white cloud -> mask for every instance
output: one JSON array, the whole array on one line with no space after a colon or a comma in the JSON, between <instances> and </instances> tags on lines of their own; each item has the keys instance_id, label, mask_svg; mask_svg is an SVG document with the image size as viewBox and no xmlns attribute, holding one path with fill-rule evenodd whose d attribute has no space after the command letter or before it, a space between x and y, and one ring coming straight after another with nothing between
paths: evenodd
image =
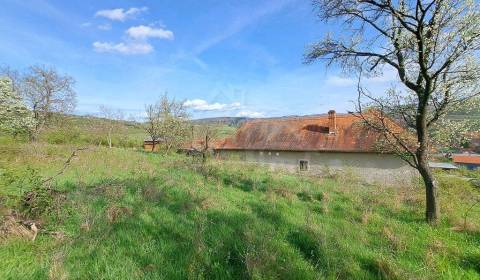
<instances>
[{"instance_id":1,"label":"white cloud","mask_svg":"<svg viewBox=\"0 0 480 280\"><path fill-rule=\"evenodd\" d=\"M211 103L211 104L204 100L200 99L195 99L191 100L188 100L184 102L184 106L188 108L191 108L196 111L222 111L233 110L237 109L241 107L241 105L239 102L235 102L230 104L224 104L216 102L217 103Z\"/></svg>"},{"instance_id":2,"label":"white cloud","mask_svg":"<svg viewBox=\"0 0 480 280\"><path fill-rule=\"evenodd\" d=\"M265 114L263 112L259 112L246 110L245 111L241 111L236 114L237 117L243 117L256 118L260 118L265 117Z\"/></svg>"},{"instance_id":3,"label":"white cloud","mask_svg":"<svg viewBox=\"0 0 480 280\"><path fill-rule=\"evenodd\" d=\"M327 84L330 85L343 87L344 86L351 86L355 84L355 80L354 79L337 76L329 76L326 81Z\"/></svg>"},{"instance_id":4,"label":"white cloud","mask_svg":"<svg viewBox=\"0 0 480 280\"><path fill-rule=\"evenodd\" d=\"M111 24L107 23L106 24L102 24L97 26L99 28L97 29L108 31L106 30L110 30L112 28Z\"/></svg>"},{"instance_id":5,"label":"white cloud","mask_svg":"<svg viewBox=\"0 0 480 280\"><path fill-rule=\"evenodd\" d=\"M116 44L108 42L94 42L93 45L95 51L102 53L116 53L132 55L135 54L147 54L153 51L153 46L147 43L142 42L138 43L139 42L130 43L124 44L126 43L120 43Z\"/></svg>"},{"instance_id":6,"label":"white cloud","mask_svg":"<svg viewBox=\"0 0 480 280\"><path fill-rule=\"evenodd\" d=\"M387 68L379 75L362 79L362 84L367 85L379 84L384 83L389 83L397 80L397 73L393 70L391 68ZM351 78L340 76L332 75L334 76L330 76L326 79L326 83L329 85L341 87L349 87L357 84L357 78Z\"/></svg>"},{"instance_id":7,"label":"white cloud","mask_svg":"<svg viewBox=\"0 0 480 280\"><path fill-rule=\"evenodd\" d=\"M126 32L131 38L138 39L143 39L154 38L167 39L171 40L175 37L172 31L161 28L155 28L148 26L143 25L139 25L139 26L130 27Z\"/></svg>"},{"instance_id":8,"label":"white cloud","mask_svg":"<svg viewBox=\"0 0 480 280\"><path fill-rule=\"evenodd\" d=\"M138 8L134 7L127 10L126 10L122 8L102 10L96 12L95 16L98 17L103 17L109 19L113 21L125 21L125 20L130 18L134 18L139 14L148 10L148 8L146 7Z\"/></svg>"}]
</instances>

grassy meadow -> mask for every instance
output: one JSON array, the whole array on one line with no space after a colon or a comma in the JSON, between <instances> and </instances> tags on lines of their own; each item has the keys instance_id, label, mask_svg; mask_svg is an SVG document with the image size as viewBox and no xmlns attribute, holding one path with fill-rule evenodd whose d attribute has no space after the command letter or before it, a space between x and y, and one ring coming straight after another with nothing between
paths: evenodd
<instances>
[{"instance_id":1,"label":"grassy meadow","mask_svg":"<svg viewBox=\"0 0 480 280\"><path fill-rule=\"evenodd\" d=\"M468 182L451 175L440 175L442 219L438 227L431 227L424 222L423 190L420 186L384 187L364 184L349 174L339 174L321 178L299 176L239 163L210 161L206 166L184 156L145 153L139 149L111 148L89 146L88 150L80 151L63 173L48 183L41 185L42 180L57 173L76 146L45 144L13 144L5 141L0 146L0 217L36 221L40 230L36 240L32 241L3 224L0 229L0 279L480 279L480 210L478 206L470 210L465 224L464 214L480 195L480 190Z\"/></svg>"}]
</instances>

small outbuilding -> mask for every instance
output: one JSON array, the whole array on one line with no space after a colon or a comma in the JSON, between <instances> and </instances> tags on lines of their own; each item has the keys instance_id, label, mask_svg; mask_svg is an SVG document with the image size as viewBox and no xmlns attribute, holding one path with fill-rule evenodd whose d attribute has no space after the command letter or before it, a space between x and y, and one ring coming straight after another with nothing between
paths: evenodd
<instances>
[{"instance_id":1,"label":"small outbuilding","mask_svg":"<svg viewBox=\"0 0 480 280\"><path fill-rule=\"evenodd\" d=\"M148 137L144 139L144 150L148 152L152 152L152 151L156 152L160 150L161 146L164 142L163 139L156 139L155 141L151 138L153 137Z\"/></svg>"},{"instance_id":2,"label":"small outbuilding","mask_svg":"<svg viewBox=\"0 0 480 280\"><path fill-rule=\"evenodd\" d=\"M451 170L454 170L459 168L455 165L451 163L443 162L429 162L429 167L433 169Z\"/></svg>"}]
</instances>

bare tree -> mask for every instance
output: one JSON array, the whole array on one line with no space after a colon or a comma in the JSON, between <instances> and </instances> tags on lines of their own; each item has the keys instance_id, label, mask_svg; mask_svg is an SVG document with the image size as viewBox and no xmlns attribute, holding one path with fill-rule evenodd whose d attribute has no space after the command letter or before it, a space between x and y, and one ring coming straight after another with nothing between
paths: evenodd
<instances>
[{"instance_id":1,"label":"bare tree","mask_svg":"<svg viewBox=\"0 0 480 280\"><path fill-rule=\"evenodd\" d=\"M478 58L478 52L480 48L480 14L478 4L470 0L317 0L313 2L319 17L324 21L335 20L342 22L348 38L329 35L319 42L311 46L306 55L306 63L324 58L329 64L339 64L347 72L356 73L359 81L358 88L359 97L357 115L362 118L367 126L384 135L385 140L398 155L419 171L426 188L426 220L433 224L439 220L439 207L437 195L437 186L428 164L432 128L452 109L462 105L466 101L479 94L479 84L480 70ZM389 68L394 70L398 78L398 83L383 97L376 96L362 87L362 82L365 77L376 75ZM388 119L401 120L414 136L414 146L411 143L412 138L401 134L389 124ZM376 114L365 114L365 106L374 107Z\"/></svg>"},{"instance_id":2,"label":"bare tree","mask_svg":"<svg viewBox=\"0 0 480 280\"><path fill-rule=\"evenodd\" d=\"M118 134L123 127L120 121L124 120L124 113L120 110L116 110L104 105L99 106L100 115L104 118L103 123L103 130L106 134L106 138L108 143L109 148L113 148L112 139L114 134Z\"/></svg>"},{"instance_id":3,"label":"bare tree","mask_svg":"<svg viewBox=\"0 0 480 280\"><path fill-rule=\"evenodd\" d=\"M13 91L18 93L21 81L21 76L19 72L15 70L10 68L9 66L3 65L1 66L0 67L0 76L4 77L9 78L12 84L12 89Z\"/></svg>"},{"instance_id":4,"label":"bare tree","mask_svg":"<svg viewBox=\"0 0 480 280\"><path fill-rule=\"evenodd\" d=\"M18 84L19 90L23 95L33 114L35 125L31 133L31 139L35 140L41 131L52 119L57 114L65 114L73 111L76 104L76 93L73 88L75 81L72 77L58 73L56 69L52 67L40 66L32 66L27 73L23 76Z\"/></svg>"},{"instance_id":5,"label":"bare tree","mask_svg":"<svg viewBox=\"0 0 480 280\"><path fill-rule=\"evenodd\" d=\"M152 150L154 150L157 141L161 139L167 152L175 148L179 148L187 140L189 132L188 115L184 106L183 107L183 102L178 102L174 99L170 100L165 93L155 105L146 105L146 130L150 137L153 143Z\"/></svg>"},{"instance_id":6,"label":"bare tree","mask_svg":"<svg viewBox=\"0 0 480 280\"><path fill-rule=\"evenodd\" d=\"M201 153L203 162L207 162L206 161L208 157L208 153L211 146L211 142L217 138L218 134L218 129L219 125L217 124L212 124L206 123L204 124L199 124L198 126L194 127L194 135L192 140L195 141L195 140L199 140L201 145L199 152Z\"/></svg>"},{"instance_id":7,"label":"bare tree","mask_svg":"<svg viewBox=\"0 0 480 280\"><path fill-rule=\"evenodd\" d=\"M158 104L151 104L146 106L145 110L146 112L146 116L145 129L148 134L149 135L152 142L152 151L154 151L157 143L160 138L161 130L161 113L157 105Z\"/></svg>"}]
</instances>

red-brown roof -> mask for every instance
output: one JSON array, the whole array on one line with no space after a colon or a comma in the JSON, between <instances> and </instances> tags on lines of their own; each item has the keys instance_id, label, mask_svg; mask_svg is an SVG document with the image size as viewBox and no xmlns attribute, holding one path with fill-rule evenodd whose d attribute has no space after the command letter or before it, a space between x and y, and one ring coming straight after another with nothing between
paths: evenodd
<instances>
[{"instance_id":1,"label":"red-brown roof","mask_svg":"<svg viewBox=\"0 0 480 280\"><path fill-rule=\"evenodd\" d=\"M480 165L480 155L459 154L458 154L456 154L452 156L453 161L456 163L476 164Z\"/></svg>"},{"instance_id":2,"label":"red-brown roof","mask_svg":"<svg viewBox=\"0 0 480 280\"><path fill-rule=\"evenodd\" d=\"M248 121L241 126L235 136L218 143L215 148L218 150L267 150L290 151L330 151L353 152L375 152L374 146L379 136L365 128L358 117L348 114L336 114L336 130L334 134L330 134L328 131L329 120L328 115L324 115L312 117L305 117L278 119L267 119Z\"/></svg>"}]
</instances>

